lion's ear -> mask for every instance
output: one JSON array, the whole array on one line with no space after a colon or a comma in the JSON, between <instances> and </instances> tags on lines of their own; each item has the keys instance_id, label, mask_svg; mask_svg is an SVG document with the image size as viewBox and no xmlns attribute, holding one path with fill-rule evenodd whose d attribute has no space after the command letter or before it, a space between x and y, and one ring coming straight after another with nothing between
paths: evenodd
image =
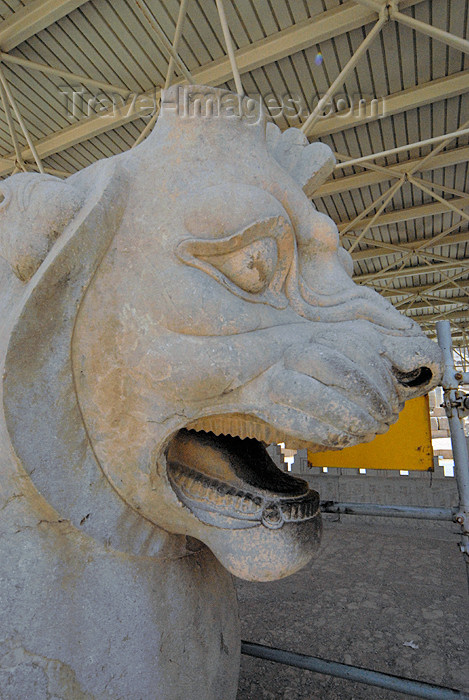
<instances>
[{"instance_id":1,"label":"lion's ear","mask_svg":"<svg viewBox=\"0 0 469 700\"><path fill-rule=\"evenodd\" d=\"M40 173L22 173L11 176L0 184L0 255L8 261L17 277L26 283L39 268L55 242L82 206L84 198L81 192L58 178Z\"/></svg>"},{"instance_id":2,"label":"lion's ear","mask_svg":"<svg viewBox=\"0 0 469 700\"><path fill-rule=\"evenodd\" d=\"M319 142L309 143L307 138L298 128L290 128L283 132L273 122L268 122L266 133L267 147L270 153L281 166L289 172L302 188L307 196L311 197L315 191L332 173L336 160L329 146Z\"/></svg>"}]
</instances>

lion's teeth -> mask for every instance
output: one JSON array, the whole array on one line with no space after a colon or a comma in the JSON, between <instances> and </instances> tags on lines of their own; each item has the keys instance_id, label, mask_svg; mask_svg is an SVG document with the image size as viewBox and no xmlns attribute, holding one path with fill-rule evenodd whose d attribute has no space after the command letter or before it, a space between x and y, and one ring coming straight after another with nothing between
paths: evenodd
<instances>
[{"instance_id":1,"label":"lion's teeth","mask_svg":"<svg viewBox=\"0 0 469 700\"><path fill-rule=\"evenodd\" d=\"M307 444L293 439L285 440L284 435L264 422L248 416L241 416L236 415L220 415L201 418L187 425L187 429L192 429L198 431L211 432L217 435L229 435L233 437L238 437L242 439L248 438L252 438L267 444L279 443L284 442L289 449L300 449Z\"/></svg>"}]
</instances>

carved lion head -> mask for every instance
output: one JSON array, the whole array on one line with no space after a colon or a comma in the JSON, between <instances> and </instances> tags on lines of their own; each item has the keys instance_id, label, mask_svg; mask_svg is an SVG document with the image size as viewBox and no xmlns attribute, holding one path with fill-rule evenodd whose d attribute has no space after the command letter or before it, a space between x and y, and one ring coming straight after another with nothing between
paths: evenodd
<instances>
[{"instance_id":1,"label":"carved lion head","mask_svg":"<svg viewBox=\"0 0 469 700\"><path fill-rule=\"evenodd\" d=\"M295 128L284 133L260 119L255 124L243 112L243 101L218 89L193 88L168 90L153 134L136 149L87 169L66 181L86 202L32 279L28 304L61 315L63 351L69 360L79 414L94 456L112 487L142 518L170 532L189 535L203 541L229 570L243 578L265 580L290 574L309 560L319 539L320 521L317 496L303 482L278 471L267 455L264 444L283 441L290 446L312 449L339 448L370 440L394 423L406 399L425 393L439 381L440 349L423 335L419 327L373 291L351 281L352 259L339 243L336 224L314 208L307 196L331 171L334 160L327 146L309 143ZM57 318L43 322L59 334ZM19 332L11 352L17 352L23 331Z\"/></svg>"}]
</instances>

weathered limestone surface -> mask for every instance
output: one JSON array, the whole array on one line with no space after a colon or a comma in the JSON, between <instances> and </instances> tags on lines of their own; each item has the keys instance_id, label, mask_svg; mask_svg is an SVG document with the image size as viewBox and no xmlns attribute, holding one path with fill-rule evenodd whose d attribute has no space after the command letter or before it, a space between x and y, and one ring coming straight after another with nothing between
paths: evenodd
<instances>
[{"instance_id":1,"label":"weathered limestone surface","mask_svg":"<svg viewBox=\"0 0 469 700\"><path fill-rule=\"evenodd\" d=\"M182 97L175 87L169 91L155 130L137 149L93 165L64 182L37 174L16 175L0 185L5 197L0 206L0 360L2 372L0 414L0 690L1 699L136 698L226 700L235 697L239 663L239 634L236 601L230 573L251 580L270 580L291 574L310 560L318 545L321 528L317 494L304 483L277 471L260 442L287 442L295 447L341 447L369 439L395 421L405 399L424 393L439 380L440 354L416 326L371 290L354 285L350 278L351 260L338 245L337 229L329 218L317 212L306 197L330 172L334 161L326 146L308 145L297 130L281 133L236 111L237 97L215 89L189 88ZM197 115L196 92L222 106L219 114Z\"/></svg>"}]
</instances>

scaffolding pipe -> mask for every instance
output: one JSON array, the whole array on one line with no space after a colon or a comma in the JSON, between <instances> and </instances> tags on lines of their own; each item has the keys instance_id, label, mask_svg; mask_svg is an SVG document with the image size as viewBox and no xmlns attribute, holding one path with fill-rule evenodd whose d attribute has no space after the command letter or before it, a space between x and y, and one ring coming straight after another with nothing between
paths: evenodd
<instances>
[{"instance_id":1,"label":"scaffolding pipe","mask_svg":"<svg viewBox=\"0 0 469 700\"><path fill-rule=\"evenodd\" d=\"M242 641L241 646L241 653L250 656L288 665L294 667L383 688L402 693L431 700L469 700L469 696L462 691L432 684L383 673L364 668L353 666L276 648L266 646L250 642Z\"/></svg>"},{"instance_id":2,"label":"scaffolding pipe","mask_svg":"<svg viewBox=\"0 0 469 700\"><path fill-rule=\"evenodd\" d=\"M469 462L468 449L462 421L458 412L459 397L458 387L463 375L455 370L451 335L450 322L446 320L436 322L438 343L443 353L444 367L444 372L441 385L444 391L444 403L450 429L454 463L454 469L459 495L459 511L456 515L456 520L461 526L461 536L460 549L464 555L469 585Z\"/></svg>"},{"instance_id":3,"label":"scaffolding pipe","mask_svg":"<svg viewBox=\"0 0 469 700\"><path fill-rule=\"evenodd\" d=\"M423 519L454 522L459 508L422 507L401 505L388 505L368 503L340 502L330 501L322 501L320 505L321 511L327 513L333 513L351 515L362 515L382 517L391 517L417 519Z\"/></svg>"}]
</instances>

